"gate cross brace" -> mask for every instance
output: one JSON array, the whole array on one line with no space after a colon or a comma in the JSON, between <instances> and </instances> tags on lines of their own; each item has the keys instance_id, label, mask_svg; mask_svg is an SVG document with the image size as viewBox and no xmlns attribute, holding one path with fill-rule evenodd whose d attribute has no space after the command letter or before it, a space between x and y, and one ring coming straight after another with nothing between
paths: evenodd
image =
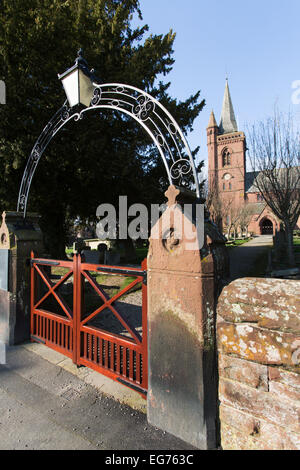
<instances>
[{"instance_id":1,"label":"gate cross brace","mask_svg":"<svg viewBox=\"0 0 300 470\"><path fill-rule=\"evenodd\" d=\"M52 293L55 298L70 320L72 320L72 313L69 308L65 302L55 290L73 274L73 271L71 270L62 277L56 284L52 284L47 275L43 271L40 267L33 263L34 264L32 264L48 288L49 289L47 293L38 301L36 305L33 306L36 310L40 304Z\"/></svg>"},{"instance_id":2,"label":"gate cross brace","mask_svg":"<svg viewBox=\"0 0 300 470\"><path fill-rule=\"evenodd\" d=\"M93 312L86 318L81 322L82 327L84 325L107 307L110 309L124 327L132 336L138 343L142 344L142 338L132 325L128 321L123 318L122 314L115 309L112 305L113 301L114 302L128 291L137 284L143 281L142 277L139 277L110 299L108 297L98 284L98 283L94 281L89 273L82 271L82 273L98 294L103 300L104 304Z\"/></svg>"}]
</instances>

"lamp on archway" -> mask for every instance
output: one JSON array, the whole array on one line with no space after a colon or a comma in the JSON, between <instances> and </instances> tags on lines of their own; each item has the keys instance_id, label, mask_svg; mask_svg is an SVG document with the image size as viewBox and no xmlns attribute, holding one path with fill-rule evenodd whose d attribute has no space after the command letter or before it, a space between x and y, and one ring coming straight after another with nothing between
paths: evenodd
<instances>
[{"instance_id":1,"label":"lamp on archway","mask_svg":"<svg viewBox=\"0 0 300 470\"><path fill-rule=\"evenodd\" d=\"M94 90L93 81L95 78L93 74L93 70L89 71L88 65L86 61L83 57L83 53L82 49L80 49L74 65L63 73L58 75L58 77L62 82L69 104L71 108L79 104L81 104L87 107L90 105Z\"/></svg>"}]
</instances>

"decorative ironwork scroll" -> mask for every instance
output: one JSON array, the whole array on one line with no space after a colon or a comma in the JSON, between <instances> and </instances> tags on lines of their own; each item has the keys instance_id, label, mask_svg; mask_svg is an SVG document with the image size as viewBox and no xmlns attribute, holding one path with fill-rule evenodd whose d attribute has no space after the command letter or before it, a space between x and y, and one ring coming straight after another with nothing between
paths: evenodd
<instances>
[{"instance_id":1,"label":"decorative ironwork scroll","mask_svg":"<svg viewBox=\"0 0 300 470\"><path fill-rule=\"evenodd\" d=\"M90 106L79 111L75 108L69 108L66 101L45 127L35 144L28 160L23 176L19 193L18 204L18 211L23 212L25 218L29 192L34 173L42 155L51 140L64 125L72 119L76 121L80 120L87 111L98 109L113 109L129 115L139 123L146 131L158 149L166 170L170 184L181 186L186 186L188 181L192 181L197 198L200 196L199 185L195 163L188 144L179 126L172 116L161 103L145 92L137 88L127 85L115 83L105 84L94 84L94 92Z\"/></svg>"}]
</instances>

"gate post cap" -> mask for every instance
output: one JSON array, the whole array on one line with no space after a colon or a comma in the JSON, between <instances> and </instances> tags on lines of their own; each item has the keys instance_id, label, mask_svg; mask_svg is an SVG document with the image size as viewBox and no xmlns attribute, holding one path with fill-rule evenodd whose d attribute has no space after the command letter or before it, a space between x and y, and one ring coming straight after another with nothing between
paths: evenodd
<instances>
[{"instance_id":1,"label":"gate post cap","mask_svg":"<svg viewBox=\"0 0 300 470\"><path fill-rule=\"evenodd\" d=\"M168 206L170 207L176 204L177 202L177 197L179 196L180 192L180 190L174 185L170 185L165 193L164 193L166 197L168 200Z\"/></svg>"}]
</instances>

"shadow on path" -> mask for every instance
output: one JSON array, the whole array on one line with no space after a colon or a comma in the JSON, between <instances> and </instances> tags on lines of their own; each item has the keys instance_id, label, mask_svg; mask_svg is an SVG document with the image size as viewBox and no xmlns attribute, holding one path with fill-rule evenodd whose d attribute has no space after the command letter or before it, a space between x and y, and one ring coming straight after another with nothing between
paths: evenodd
<instances>
[{"instance_id":1,"label":"shadow on path","mask_svg":"<svg viewBox=\"0 0 300 470\"><path fill-rule=\"evenodd\" d=\"M255 265L260 262L260 258L266 254L273 242L272 235L261 235L240 246L235 247L230 249L229 253L230 261L230 279L231 281L238 278L250 276L254 269L255 269Z\"/></svg>"}]
</instances>

